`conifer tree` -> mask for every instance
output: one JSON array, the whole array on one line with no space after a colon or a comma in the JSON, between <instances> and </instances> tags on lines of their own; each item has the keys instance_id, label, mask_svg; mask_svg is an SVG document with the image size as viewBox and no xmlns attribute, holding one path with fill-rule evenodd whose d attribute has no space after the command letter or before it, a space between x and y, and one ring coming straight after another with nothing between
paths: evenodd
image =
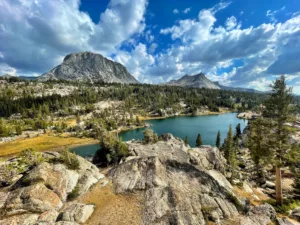
<instances>
[{"instance_id":1,"label":"conifer tree","mask_svg":"<svg viewBox=\"0 0 300 225\"><path fill-rule=\"evenodd\" d=\"M21 135L22 133L22 127L20 123L18 123L15 128L16 132L17 135Z\"/></svg>"},{"instance_id":2,"label":"conifer tree","mask_svg":"<svg viewBox=\"0 0 300 225\"><path fill-rule=\"evenodd\" d=\"M220 148L221 144L221 138L220 131L218 131L216 139L216 147L219 148Z\"/></svg>"},{"instance_id":3,"label":"conifer tree","mask_svg":"<svg viewBox=\"0 0 300 225\"><path fill-rule=\"evenodd\" d=\"M238 142L235 143L234 140L232 129L232 125L230 125L229 128L226 139L224 141L222 148L224 152L224 156L227 161L228 165L228 168L232 173L231 179L232 178L234 177L237 163L237 154L236 147L238 146ZM238 139L235 140L238 141Z\"/></svg>"},{"instance_id":4,"label":"conifer tree","mask_svg":"<svg viewBox=\"0 0 300 225\"><path fill-rule=\"evenodd\" d=\"M240 138L242 133L241 134L241 129L240 122L236 127L235 138Z\"/></svg>"},{"instance_id":5,"label":"conifer tree","mask_svg":"<svg viewBox=\"0 0 300 225\"><path fill-rule=\"evenodd\" d=\"M267 125L265 120L264 120L261 116L251 123L250 130L250 134L248 142L248 145L250 152L251 157L255 165L258 177L263 177L261 165L261 163L267 160L272 158L272 153L269 148L268 143L268 139L267 139L269 131L270 130Z\"/></svg>"},{"instance_id":6,"label":"conifer tree","mask_svg":"<svg viewBox=\"0 0 300 225\"><path fill-rule=\"evenodd\" d=\"M224 156L225 158L228 162L230 165L229 158L230 160L230 155L233 150L233 138L232 125L230 125L229 128L229 130L227 134L226 140L224 142Z\"/></svg>"},{"instance_id":7,"label":"conifer tree","mask_svg":"<svg viewBox=\"0 0 300 225\"><path fill-rule=\"evenodd\" d=\"M285 80L285 76L282 76L278 79L271 85L272 91L271 95L267 101L265 105L266 107L264 113L265 118L268 118L270 123L272 132L269 136L269 141L270 149L273 151L274 155L276 171L276 200L277 204L282 205L282 193L281 168L283 165L287 154L290 147L288 140L289 135L289 131L285 125L291 118L292 114L295 112L292 106L293 97L292 94L292 89L287 87Z\"/></svg>"},{"instance_id":8,"label":"conifer tree","mask_svg":"<svg viewBox=\"0 0 300 225\"><path fill-rule=\"evenodd\" d=\"M186 135L184 142L187 147L189 144L188 137Z\"/></svg>"},{"instance_id":9,"label":"conifer tree","mask_svg":"<svg viewBox=\"0 0 300 225\"><path fill-rule=\"evenodd\" d=\"M200 132L197 136L196 143L196 147L199 147L203 144L201 135Z\"/></svg>"}]
</instances>

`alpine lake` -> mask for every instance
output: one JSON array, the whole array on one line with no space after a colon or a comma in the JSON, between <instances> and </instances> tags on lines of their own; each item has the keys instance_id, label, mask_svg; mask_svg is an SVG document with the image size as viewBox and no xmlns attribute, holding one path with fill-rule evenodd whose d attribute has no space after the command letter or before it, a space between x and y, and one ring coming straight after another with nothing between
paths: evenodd
<instances>
[{"instance_id":1,"label":"alpine lake","mask_svg":"<svg viewBox=\"0 0 300 225\"><path fill-rule=\"evenodd\" d=\"M150 128L141 128L129 130L119 133L119 135L122 139L124 141L143 139L143 131L146 129L151 129L159 135L166 133L170 133L177 137L181 138L183 141L187 135L190 147L195 147L197 134L200 133L204 145L210 145L215 146L216 137L219 130L221 134L222 143L227 134L230 124L232 125L233 132L235 132L235 127L240 123L242 132L246 126L248 121L244 119L240 119L236 117L237 113L225 113L223 114L212 115L190 116L182 116L170 117L162 119L155 119L147 120L146 123L150 124ZM70 151L75 153L83 157L90 157L94 155L96 151L100 148L98 144L90 144L88 145L83 145L71 148Z\"/></svg>"}]
</instances>

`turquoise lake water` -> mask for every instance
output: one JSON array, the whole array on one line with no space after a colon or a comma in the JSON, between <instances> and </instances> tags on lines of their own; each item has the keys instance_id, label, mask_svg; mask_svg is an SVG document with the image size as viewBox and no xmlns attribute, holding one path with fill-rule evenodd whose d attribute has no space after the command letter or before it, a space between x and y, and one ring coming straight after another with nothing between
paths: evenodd
<instances>
[{"instance_id":1,"label":"turquoise lake water","mask_svg":"<svg viewBox=\"0 0 300 225\"><path fill-rule=\"evenodd\" d=\"M231 123L234 132L237 124L240 123L241 127L241 130L243 130L247 124L247 120L238 119L236 116L236 113L227 113L225 114L216 115L190 116L186 116L172 117L164 119L160 119L148 120L147 123L151 124L150 129L154 130L159 135L165 133L171 133L175 136L184 139L187 135L189 142L190 146L194 147L195 145L197 134L200 133L202 137L203 145L215 145L215 142L218 130L220 130L222 141L226 136ZM93 145L88 145L76 147L70 150L84 157L93 155L99 148L99 144L91 144ZM123 141L127 141L133 139L143 139L143 131L148 128L141 128L123 132L119 134Z\"/></svg>"}]
</instances>

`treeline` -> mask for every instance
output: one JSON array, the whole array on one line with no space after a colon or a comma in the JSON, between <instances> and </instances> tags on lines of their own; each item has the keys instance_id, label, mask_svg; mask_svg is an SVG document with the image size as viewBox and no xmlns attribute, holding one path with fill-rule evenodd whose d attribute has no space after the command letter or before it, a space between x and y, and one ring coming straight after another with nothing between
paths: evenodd
<instances>
[{"instance_id":1,"label":"treeline","mask_svg":"<svg viewBox=\"0 0 300 225\"><path fill-rule=\"evenodd\" d=\"M255 108L266 98L265 94L230 91L226 90L220 90L189 88L169 86L138 84L131 85L115 84L99 84L89 87L82 84L75 83L79 88L69 95L62 97L56 94L49 96L36 97L32 94L27 92L21 96L12 96L11 92L7 91L0 92L0 117L8 117L14 114L20 113L23 117L34 118L40 114L45 115L56 112L67 115L74 113L71 106L81 105L85 105L88 111L91 111L93 108L92 104L99 101L108 100L124 101L126 110L134 109L146 112L156 111L162 109L169 109L173 111L177 111L181 102L186 103L191 113L202 107L207 107L211 111L218 111L220 107L226 107L233 110L234 109L246 110ZM52 84L54 81L45 84ZM86 113L84 111L80 113Z\"/></svg>"}]
</instances>

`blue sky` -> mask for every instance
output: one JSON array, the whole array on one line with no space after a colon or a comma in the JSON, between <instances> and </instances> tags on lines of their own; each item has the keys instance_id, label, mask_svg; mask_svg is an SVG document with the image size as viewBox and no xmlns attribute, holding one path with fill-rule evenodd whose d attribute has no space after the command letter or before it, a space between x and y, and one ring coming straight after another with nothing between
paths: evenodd
<instances>
[{"instance_id":1,"label":"blue sky","mask_svg":"<svg viewBox=\"0 0 300 225\"><path fill-rule=\"evenodd\" d=\"M240 0L222 1L210 0L86 0L0 0L0 74L7 73L11 74L36 76L48 71L62 62L65 55L72 52L89 51L99 53L125 65L128 69L140 82L153 83L159 83L178 78L186 74L196 74L202 71L211 79L225 85L255 88L261 90L266 90L271 81L284 72L287 76L289 85L293 85L295 93L300 93L300 0L254 0L250 1Z\"/></svg>"}]
</instances>

